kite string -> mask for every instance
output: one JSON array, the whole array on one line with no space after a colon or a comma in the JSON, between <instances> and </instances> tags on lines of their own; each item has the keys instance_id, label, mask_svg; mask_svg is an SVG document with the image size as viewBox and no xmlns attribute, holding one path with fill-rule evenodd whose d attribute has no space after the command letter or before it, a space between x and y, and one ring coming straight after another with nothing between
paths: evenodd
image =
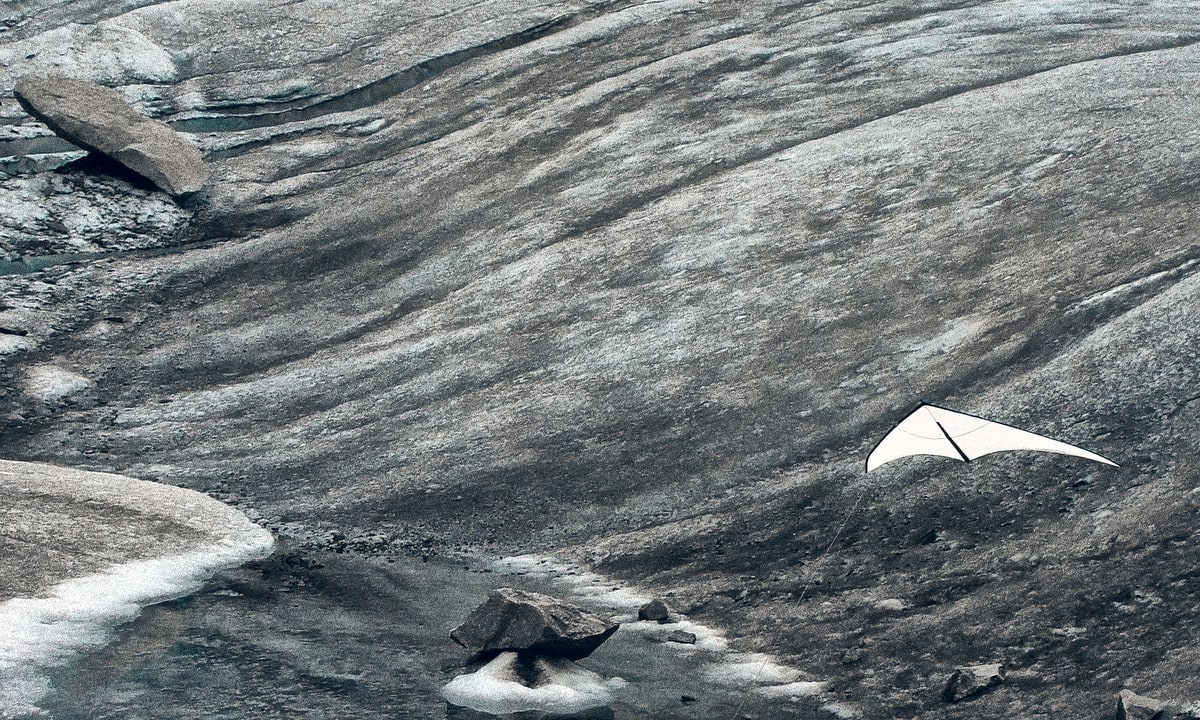
<instances>
[{"instance_id":1,"label":"kite string","mask_svg":"<svg viewBox=\"0 0 1200 720\"><path fill-rule=\"evenodd\" d=\"M819 568L821 561L828 555L848 524L850 519L857 511L869 488L868 484L864 483L863 487L849 511L843 518L829 542L813 564ZM752 686L756 685L761 677L769 658L765 656L756 669L748 685ZM801 604L814 581L810 578L803 587L800 594L795 601L797 605ZM741 711L745 704L747 695L743 694L734 712L734 717L739 717Z\"/></svg>"}]
</instances>

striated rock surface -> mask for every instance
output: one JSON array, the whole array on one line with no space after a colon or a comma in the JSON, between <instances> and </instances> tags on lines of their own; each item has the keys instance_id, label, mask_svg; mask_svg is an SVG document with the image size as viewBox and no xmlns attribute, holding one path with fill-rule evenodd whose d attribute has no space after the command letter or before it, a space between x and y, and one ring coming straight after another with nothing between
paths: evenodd
<instances>
[{"instance_id":1,"label":"striated rock surface","mask_svg":"<svg viewBox=\"0 0 1200 720\"><path fill-rule=\"evenodd\" d=\"M521 650L575 660L588 656L619 628L619 624L573 605L543 594L512 588L499 588L460 625L451 632L451 637L461 645L475 652Z\"/></svg>"},{"instance_id":2,"label":"striated rock surface","mask_svg":"<svg viewBox=\"0 0 1200 720\"><path fill-rule=\"evenodd\" d=\"M168 193L176 196L199 192L207 182L208 174L199 151L167 125L144 116L132 108L118 92L100 85L60 75L23 76L13 87L15 97L27 111L65 139L85 149L102 153L149 180Z\"/></svg>"},{"instance_id":3,"label":"striated rock surface","mask_svg":"<svg viewBox=\"0 0 1200 720\"><path fill-rule=\"evenodd\" d=\"M123 182L64 165L44 187L70 187L89 211L88 248L106 224L174 238L80 263L4 277L0 325L25 334L0 334L3 445L14 454L217 489L279 524L360 538L383 531L425 551L558 552L672 595L687 614L735 631L734 644L774 652L830 683L862 716L958 720L1109 716L1122 686L1200 698L1196 567L1200 400L1200 255L1195 207L1200 201L1200 9L1188 2L900 0L414 3L245 0L234 14L218 2L24 2L4 8L4 84L55 59L116 79L128 101L197 140L212 170L211 201L184 230L136 220L147 204L95 201ZM862 475L864 454L921 398L1001 420L1112 456L1120 470L1016 452L965 464L919 458ZM947 705L938 692L962 657L1000 658L1043 679ZM25 392L30 369L47 364L72 369L91 384L50 404ZM15 103L1 102L0 121L31 124ZM74 217L61 205L24 229ZM865 648L857 662L842 664L844 647ZM80 235L52 229L56 248Z\"/></svg>"}]
</instances>

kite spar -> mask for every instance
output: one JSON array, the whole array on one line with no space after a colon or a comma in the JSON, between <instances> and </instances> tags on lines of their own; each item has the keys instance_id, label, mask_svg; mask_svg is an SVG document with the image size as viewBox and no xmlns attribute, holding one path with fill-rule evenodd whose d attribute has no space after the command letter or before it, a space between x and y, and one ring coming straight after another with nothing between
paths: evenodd
<instances>
[{"instance_id":1,"label":"kite spar","mask_svg":"<svg viewBox=\"0 0 1200 720\"><path fill-rule=\"evenodd\" d=\"M913 455L936 455L969 462L979 457L1000 451L1027 450L1049 452L1079 457L1114 466L1115 462L1081 448L1007 425L923 402L879 441L867 458L866 469L867 473L890 461Z\"/></svg>"}]
</instances>

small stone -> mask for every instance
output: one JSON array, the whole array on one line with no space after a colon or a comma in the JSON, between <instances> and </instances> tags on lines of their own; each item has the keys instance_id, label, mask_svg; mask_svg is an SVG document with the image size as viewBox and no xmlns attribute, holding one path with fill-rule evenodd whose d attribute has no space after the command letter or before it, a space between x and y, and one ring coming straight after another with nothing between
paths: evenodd
<instances>
[{"instance_id":1,"label":"small stone","mask_svg":"<svg viewBox=\"0 0 1200 720\"><path fill-rule=\"evenodd\" d=\"M1166 703L1147 697L1139 695L1126 689L1120 692L1118 696L1116 716L1118 720L1164 720L1169 715Z\"/></svg>"},{"instance_id":2,"label":"small stone","mask_svg":"<svg viewBox=\"0 0 1200 720\"><path fill-rule=\"evenodd\" d=\"M606 618L546 595L512 588L499 588L491 593L485 602L475 609L462 624L451 632L451 638L465 647L476 652L515 650L529 650L546 655L578 660L589 655L618 629L619 625Z\"/></svg>"},{"instance_id":3,"label":"small stone","mask_svg":"<svg viewBox=\"0 0 1200 720\"><path fill-rule=\"evenodd\" d=\"M944 700L948 702L957 702L977 696L998 685L1005 680L1005 671L1002 664L983 664L977 665L958 667L950 677L942 693Z\"/></svg>"},{"instance_id":4,"label":"small stone","mask_svg":"<svg viewBox=\"0 0 1200 720\"><path fill-rule=\"evenodd\" d=\"M667 619L669 615L669 610L664 601L657 598L642 606L639 610L638 615L639 620L650 621L663 621Z\"/></svg>"},{"instance_id":5,"label":"small stone","mask_svg":"<svg viewBox=\"0 0 1200 720\"><path fill-rule=\"evenodd\" d=\"M676 629L667 636L667 641L684 644L695 644L697 640L697 636L693 633Z\"/></svg>"}]
</instances>

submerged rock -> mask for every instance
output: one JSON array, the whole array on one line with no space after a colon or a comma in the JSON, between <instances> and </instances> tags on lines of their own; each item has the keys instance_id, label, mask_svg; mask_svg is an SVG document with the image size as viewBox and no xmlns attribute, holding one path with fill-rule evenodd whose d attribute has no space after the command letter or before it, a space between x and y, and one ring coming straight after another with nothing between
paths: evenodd
<instances>
[{"instance_id":1,"label":"submerged rock","mask_svg":"<svg viewBox=\"0 0 1200 720\"><path fill-rule=\"evenodd\" d=\"M143 116L130 106L116 90L84 81L57 75L35 75L21 78L15 85L14 94L24 109L62 137L83 148L110 157L171 195L178 196L200 191L208 180L208 174L199 151L166 124Z\"/></svg>"},{"instance_id":2,"label":"submerged rock","mask_svg":"<svg viewBox=\"0 0 1200 720\"><path fill-rule=\"evenodd\" d=\"M528 650L547 655L577 660L589 655L617 630L620 625L603 617L546 595L512 588L501 588L492 592L486 601L472 612L465 621L451 632L451 638L465 647L476 652L519 650Z\"/></svg>"},{"instance_id":3,"label":"submerged rock","mask_svg":"<svg viewBox=\"0 0 1200 720\"><path fill-rule=\"evenodd\" d=\"M943 691L943 698L948 702L957 702L977 696L998 685L1005 680L1005 671L1002 664L982 664L957 668L948 681Z\"/></svg>"}]
</instances>

